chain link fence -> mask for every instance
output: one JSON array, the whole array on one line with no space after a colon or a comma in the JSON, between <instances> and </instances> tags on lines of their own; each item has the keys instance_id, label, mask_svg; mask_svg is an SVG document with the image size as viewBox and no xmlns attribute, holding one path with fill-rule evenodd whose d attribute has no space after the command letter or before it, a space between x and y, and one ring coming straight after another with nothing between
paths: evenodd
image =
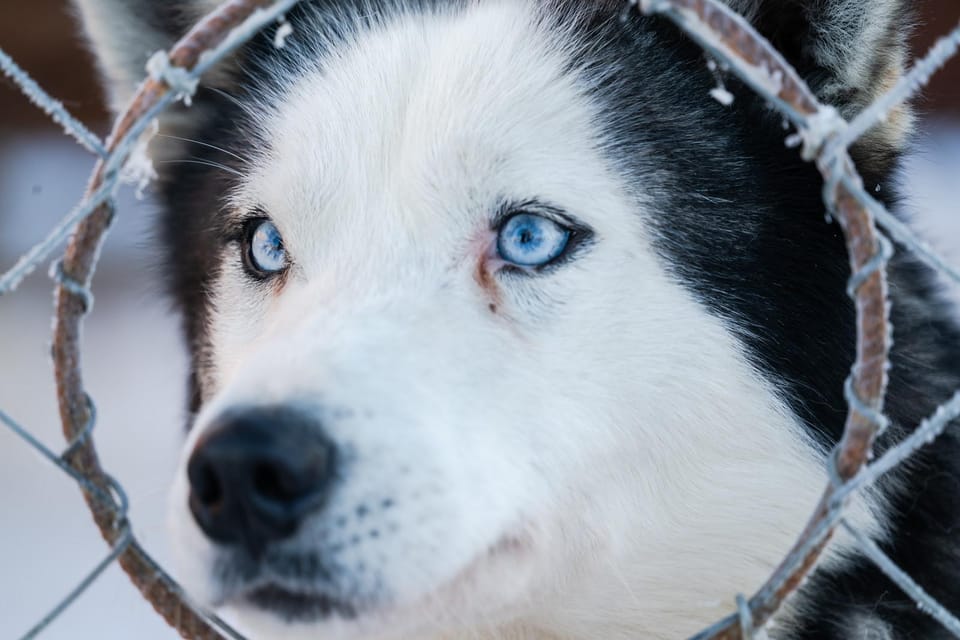
<instances>
[{"instance_id":1,"label":"chain link fence","mask_svg":"<svg viewBox=\"0 0 960 640\"><path fill-rule=\"evenodd\" d=\"M949 265L865 190L849 154L851 145L913 94L960 48L960 25L944 37L894 87L849 121L819 101L785 59L742 18L716 0L628 0L622 18L629 21L636 10L674 21L717 62L737 75L782 114L797 130L787 141L798 148L803 158L816 164L824 179L823 197L829 214L840 224L846 240L851 271L848 292L855 301L857 320L857 355L845 387L848 411L843 438L828 459L827 484L817 507L792 549L766 582L752 597L737 596L730 615L694 637L698 640L765 638L764 627L811 570L837 527L846 529L867 556L927 613L960 639L960 620L931 597L843 515L851 497L934 440L960 413L960 390L900 442L874 460L870 454L875 438L888 426L883 411L891 330L885 268L895 249L888 236L958 284L960 271ZM299 0L229 0L202 20L168 52L159 52L150 59L147 77L105 141L96 137L0 50L0 70L97 160L86 193L79 204L0 278L0 296L7 296L69 238L64 254L50 266L56 294L53 352L58 403L67 446L60 454L46 447L15 419L0 410L0 423L78 483L95 521L110 549L89 574L22 637L35 638L114 562L118 562L157 612L185 638L243 638L220 618L192 602L172 578L141 547L131 531L127 498L122 486L101 467L92 435L96 422L95 404L84 390L79 339L82 318L94 307L90 285L99 251L114 214L114 198L123 181L148 182L152 172L142 153L158 114L178 99L188 103L203 73L267 25L279 23L278 33L290 34L283 17ZM722 86L710 93L720 101L731 99Z\"/></svg>"}]
</instances>

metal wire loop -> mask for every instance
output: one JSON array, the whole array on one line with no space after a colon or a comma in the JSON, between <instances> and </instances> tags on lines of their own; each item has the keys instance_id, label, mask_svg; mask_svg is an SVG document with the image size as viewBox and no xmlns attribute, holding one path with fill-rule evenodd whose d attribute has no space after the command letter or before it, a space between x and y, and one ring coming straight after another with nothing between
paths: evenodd
<instances>
[{"instance_id":1,"label":"metal wire loop","mask_svg":"<svg viewBox=\"0 0 960 640\"><path fill-rule=\"evenodd\" d=\"M736 595L736 603L741 633L744 639L754 639L753 613L750 610L748 601L744 595L741 593Z\"/></svg>"},{"instance_id":2,"label":"metal wire loop","mask_svg":"<svg viewBox=\"0 0 960 640\"><path fill-rule=\"evenodd\" d=\"M877 428L877 435L881 435L885 432L889 425L889 419L881 412L865 403L859 396L854 386L853 373L845 379L844 385L844 397L849 407L861 415Z\"/></svg>"},{"instance_id":3,"label":"metal wire loop","mask_svg":"<svg viewBox=\"0 0 960 640\"><path fill-rule=\"evenodd\" d=\"M88 314L92 311L94 302L94 297L92 292L87 285L76 280L66 274L63 267L63 259L59 258L52 262L49 274L52 279L66 291L79 299L83 306L83 313Z\"/></svg>"},{"instance_id":4,"label":"metal wire loop","mask_svg":"<svg viewBox=\"0 0 960 640\"><path fill-rule=\"evenodd\" d=\"M883 234L877 233L877 240L878 247L874 255L862 268L852 275L848 281L847 289L847 293L849 297L856 299L857 293L860 288L872 275L885 268L887 264L894 255L894 251L893 244Z\"/></svg>"},{"instance_id":5,"label":"metal wire loop","mask_svg":"<svg viewBox=\"0 0 960 640\"><path fill-rule=\"evenodd\" d=\"M61 457L63 460L68 461L70 456L83 444L85 443L92 433L97 421L97 415L96 406L89 394L83 393L87 407L88 418L84 426L62 452Z\"/></svg>"}]
</instances>

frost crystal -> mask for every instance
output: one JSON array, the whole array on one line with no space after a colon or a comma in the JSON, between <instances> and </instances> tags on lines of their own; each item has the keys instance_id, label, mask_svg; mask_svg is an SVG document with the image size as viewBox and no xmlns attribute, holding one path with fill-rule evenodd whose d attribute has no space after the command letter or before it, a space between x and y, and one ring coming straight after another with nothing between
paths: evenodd
<instances>
[{"instance_id":1,"label":"frost crystal","mask_svg":"<svg viewBox=\"0 0 960 640\"><path fill-rule=\"evenodd\" d=\"M147 61L146 69L152 79L166 83L178 98L182 100L186 106L190 106L192 96L196 91L200 80L193 76L190 71L172 64L166 51L161 50L153 54Z\"/></svg>"},{"instance_id":2,"label":"frost crystal","mask_svg":"<svg viewBox=\"0 0 960 640\"><path fill-rule=\"evenodd\" d=\"M279 49L284 48L287 39L293 32L293 27L283 16L279 21L279 25L276 31L273 43L274 47Z\"/></svg>"},{"instance_id":3,"label":"frost crystal","mask_svg":"<svg viewBox=\"0 0 960 640\"><path fill-rule=\"evenodd\" d=\"M816 113L807 118L806 127L802 128L798 133L788 139L788 146L796 146L796 142L802 142L802 148L801 155L803 159L809 161L814 159L827 139L831 136L840 134L846 129L847 123L835 108L828 106L821 106Z\"/></svg>"},{"instance_id":4,"label":"frost crystal","mask_svg":"<svg viewBox=\"0 0 960 640\"><path fill-rule=\"evenodd\" d=\"M730 106L734 101L734 97L724 86L719 86L710 90L710 94L716 101L725 106Z\"/></svg>"},{"instance_id":5,"label":"frost crystal","mask_svg":"<svg viewBox=\"0 0 960 640\"><path fill-rule=\"evenodd\" d=\"M125 183L135 185L137 199L142 199L146 188L157 176L154 166L147 152L148 145L159 130L159 123L155 118L137 142L120 172L120 180Z\"/></svg>"}]
</instances>

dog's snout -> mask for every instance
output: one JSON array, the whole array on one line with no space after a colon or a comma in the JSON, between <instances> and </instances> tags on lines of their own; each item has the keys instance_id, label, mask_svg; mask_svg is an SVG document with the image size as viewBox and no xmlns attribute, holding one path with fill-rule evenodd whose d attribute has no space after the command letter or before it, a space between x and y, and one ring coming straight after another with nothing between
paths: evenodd
<instances>
[{"instance_id":1,"label":"dog's snout","mask_svg":"<svg viewBox=\"0 0 960 640\"><path fill-rule=\"evenodd\" d=\"M189 506L198 524L211 539L224 544L240 544L256 555L269 543L292 535L304 518L321 507L329 491L334 474L335 450L318 423L302 413L291 409L274 407L253 409L223 417L199 440L188 462L187 471L190 484Z\"/></svg>"}]
</instances>

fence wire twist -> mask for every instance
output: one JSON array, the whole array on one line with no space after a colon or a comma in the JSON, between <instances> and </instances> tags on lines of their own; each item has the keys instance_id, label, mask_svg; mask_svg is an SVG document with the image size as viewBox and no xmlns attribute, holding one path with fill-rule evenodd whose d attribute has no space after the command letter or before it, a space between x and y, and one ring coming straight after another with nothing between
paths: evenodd
<instances>
[{"instance_id":1,"label":"fence wire twist","mask_svg":"<svg viewBox=\"0 0 960 640\"><path fill-rule=\"evenodd\" d=\"M885 266L893 254L893 244L875 228L878 223L892 238L953 281L960 284L960 273L866 192L849 154L851 145L919 89L960 47L960 25L942 39L895 86L847 123L832 107L822 105L792 67L749 23L717 0L627 0L623 17L626 21L633 10L665 16L784 115L798 130L787 142L799 146L804 159L815 162L824 179L823 198L828 210L844 231L851 269L848 290L857 308L857 356L844 390L849 409L842 439L828 459L828 482L816 509L790 552L762 587L750 598L737 594L732 614L695 636L693 640L728 640L766 637L764 627L811 570L837 527L845 528L868 557L927 613L960 639L960 621L923 590L870 539L843 517L850 498L938 437L960 414L960 390L898 444L869 464L873 442L888 423L883 413L891 330ZM49 449L10 416L0 410L0 422L79 484L98 528L112 549L78 584L22 637L35 638L116 560L145 597L173 628L186 638L217 639L243 637L216 616L193 603L174 580L139 546L127 517L128 501L121 485L100 466L92 435L96 420L95 404L84 390L80 368L79 333L82 319L93 307L90 284L101 246L114 215L113 200L138 147L161 111L179 99L188 104L204 73L270 23L279 24L274 44L281 47L292 30L283 17L299 0L229 0L204 18L168 52L157 52L147 64L148 75L104 143L84 126L0 49L0 71L69 135L98 158L84 199L0 278L0 297L11 292L70 236L64 255L50 266L56 293L53 356L63 431L68 443L61 455ZM711 95L727 105L732 97L721 84Z\"/></svg>"}]
</instances>

